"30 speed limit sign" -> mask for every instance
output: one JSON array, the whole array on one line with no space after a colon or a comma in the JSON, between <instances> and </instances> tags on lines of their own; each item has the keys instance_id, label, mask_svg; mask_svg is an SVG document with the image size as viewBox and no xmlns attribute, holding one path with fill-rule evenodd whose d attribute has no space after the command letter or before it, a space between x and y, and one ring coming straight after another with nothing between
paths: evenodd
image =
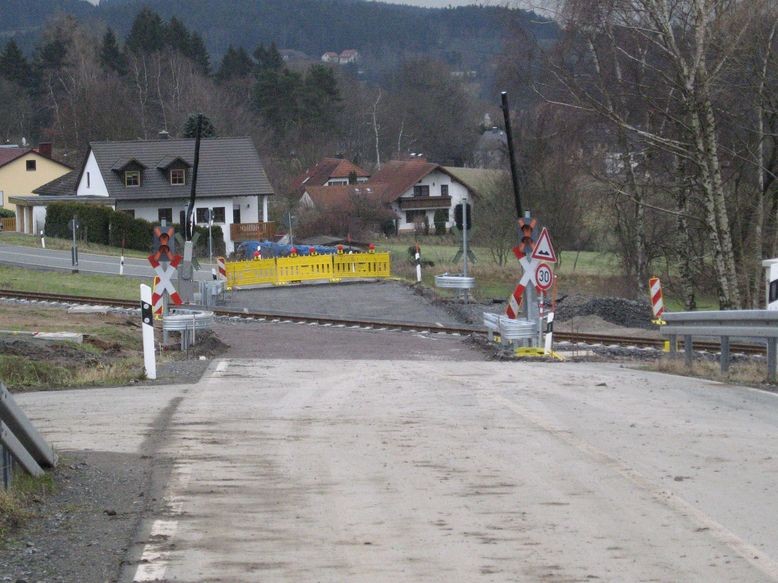
<instances>
[{"instance_id":1,"label":"30 speed limit sign","mask_svg":"<svg viewBox=\"0 0 778 583\"><path fill-rule=\"evenodd\" d=\"M540 263L535 270L535 280L536 286L540 291L545 291L551 288L553 280L553 274L549 265L545 263Z\"/></svg>"}]
</instances>

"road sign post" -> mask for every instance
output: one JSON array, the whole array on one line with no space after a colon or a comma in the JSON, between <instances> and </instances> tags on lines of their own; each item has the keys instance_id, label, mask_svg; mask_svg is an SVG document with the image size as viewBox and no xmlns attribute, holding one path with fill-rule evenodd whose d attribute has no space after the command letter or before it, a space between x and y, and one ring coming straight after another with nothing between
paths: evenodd
<instances>
[{"instance_id":1,"label":"road sign post","mask_svg":"<svg viewBox=\"0 0 778 583\"><path fill-rule=\"evenodd\" d=\"M156 379L156 367L154 345L154 331L153 326L154 318L152 304L152 292L150 287L141 283L140 287L142 326L142 330L144 357L144 364L146 377L152 380Z\"/></svg>"},{"instance_id":2,"label":"road sign post","mask_svg":"<svg viewBox=\"0 0 778 583\"><path fill-rule=\"evenodd\" d=\"M71 251L72 271L77 274L78 271L78 254L77 241L76 234L79 227L79 223L75 214L69 223L69 226L72 232L72 246Z\"/></svg>"}]
</instances>

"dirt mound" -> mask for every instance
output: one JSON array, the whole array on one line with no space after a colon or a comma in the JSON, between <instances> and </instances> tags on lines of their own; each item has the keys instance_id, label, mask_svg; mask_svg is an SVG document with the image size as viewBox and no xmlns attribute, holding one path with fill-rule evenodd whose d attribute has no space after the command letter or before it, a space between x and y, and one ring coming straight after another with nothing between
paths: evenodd
<instances>
[{"instance_id":1,"label":"dirt mound","mask_svg":"<svg viewBox=\"0 0 778 583\"><path fill-rule=\"evenodd\" d=\"M650 304L646 301L638 301L615 297L594 297L578 295L564 297L557 305L556 318L563 321L592 315L597 316L610 323L626 327L652 329L651 321L653 317Z\"/></svg>"}]
</instances>

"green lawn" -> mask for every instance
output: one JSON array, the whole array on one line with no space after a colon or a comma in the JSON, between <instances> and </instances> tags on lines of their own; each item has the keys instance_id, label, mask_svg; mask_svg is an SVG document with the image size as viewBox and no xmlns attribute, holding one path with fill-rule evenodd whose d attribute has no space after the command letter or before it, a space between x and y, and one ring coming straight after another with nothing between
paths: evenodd
<instances>
[{"instance_id":1,"label":"green lawn","mask_svg":"<svg viewBox=\"0 0 778 583\"><path fill-rule=\"evenodd\" d=\"M141 282L138 278L125 278L114 276L32 270L19 267L0 265L0 289L67 294L81 296L103 297L117 299L139 299L139 286Z\"/></svg>"},{"instance_id":2,"label":"green lawn","mask_svg":"<svg viewBox=\"0 0 778 583\"><path fill-rule=\"evenodd\" d=\"M614 254L586 251L579 252L557 250L559 261L555 267L555 273L558 277L559 294L579 291L584 293L617 295L615 282L619 277L618 259ZM473 250L477 260L475 264L469 264L468 274L476 278L477 287L473 294L480 299L506 298L514 288L522 272L512 252L506 264L501 266L495 262L487 248L474 246ZM419 238L422 261L433 261L434 266L424 266L422 272L422 279L426 286L434 287L434 276L445 272L462 273L462 261L451 263L460 245L449 236L444 238L430 236ZM416 244L413 237L401 237L378 243L379 250L392 252L392 273L406 279L415 280L415 267L409 259L408 248Z\"/></svg>"},{"instance_id":3,"label":"green lawn","mask_svg":"<svg viewBox=\"0 0 778 583\"><path fill-rule=\"evenodd\" d=\"M0 245L4 244L31 247L41 247L41 242L39 237L34 235L30 235L14 232L0 232ZM99 244L79 241L78 246L80 252L106 255L119 257L122 249ZM70 250L72 245L72 241L68 239L62 239L50 237L45 237L46 249L66 250ZM137 250L125 249L125 257L132 257L143 258L149 254Z\"/></svg>"}]
</instances>

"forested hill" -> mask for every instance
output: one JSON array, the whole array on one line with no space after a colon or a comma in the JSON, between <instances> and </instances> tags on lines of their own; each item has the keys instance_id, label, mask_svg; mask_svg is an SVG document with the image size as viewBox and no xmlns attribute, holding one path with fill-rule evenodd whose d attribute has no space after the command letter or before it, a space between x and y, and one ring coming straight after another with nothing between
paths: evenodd
<instances>
[{"instance_id":1,"label":"forested hill","mask_svg":"<svg viewBox=\"0 0 778 583\"><path fill-rule=\"evenodd\" d=\"M166 18L175 16L204 37L208 51L218 59L230 45L252 49L261 43L268 44L274 40L279 48L297 49L316 58L324 52L355 48L364 54L377 55L419 53L445 58L454 67L474 67L478 62L495 54L501 45L507 27L518 24L541 39L555 35L554 29L527 12L499 7L474 6L442 9L431 9L356 0L105 0L97 8L83 0L0 0L0 39L16 33L21 45L31 48L35 29L56 13L66 12L83 19L101 19L123 36L127 33L134 17L144 5Z\"/></svg>"}]
</instances>

